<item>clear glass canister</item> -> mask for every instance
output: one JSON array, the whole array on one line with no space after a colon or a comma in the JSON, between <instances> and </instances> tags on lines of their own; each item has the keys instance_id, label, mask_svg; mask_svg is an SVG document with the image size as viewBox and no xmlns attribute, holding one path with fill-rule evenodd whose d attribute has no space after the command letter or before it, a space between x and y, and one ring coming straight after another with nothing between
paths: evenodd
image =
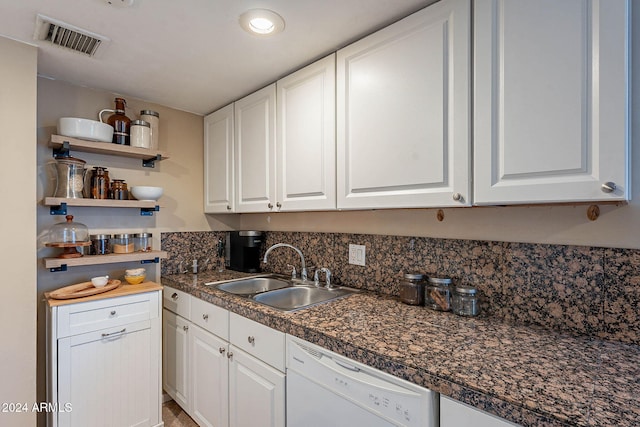
<instances>
[{"instance_id":1,"label":"clear glass canister","mask_svg":"<svg viewBox=\"0 0 640 427\"><path fill-rule=\"evenodd\" d=\"M111 253L111 243L112 235L108 234L97 234L90 236L91 243L90 252L91 255L105 255Z\"/></svg>"},{"instance_id":2,"label":"clear glass canister","mask_svg":"<svg viewBox=\"0 0 640 427\"><path fill-rule=\"evenodd\" d=\"M152 250L152 233L139 233L133 235L134 245L134 250L137 252L147 252Z\"/></svg>"},{"instance_id":3,"label":"clear glass canister","mask_svg":"<svg viewBox=\"0 0 640 427\"><path fill-rule=\"evenodd\" d=\"M159 147L159 113L155 111L149 110L141 110L140 113L140 119L145 121L150 124L151 134L151 139L150 148L156 151Z\"/></svg>"},{"instance_id":4,"label":"clear glass canister","mask_svg":"<svg viewBox=\"0 0 640 427\"><path fill-rule=\"evenodd\" d=\"M151 148L151 128L149 123L143 120L135 120L131 122L130 131L130 145L133 147L144 148L148 149Z\"/></svg>"},{"instance_id":5,"label":"clear glass canister","mask_svg":"<svg viewBox=\"0 0 640 427\"><path fill-rule=\"evenodd\" d=\"M463 316L475 316L479 314L479 295L476 288L463 286L459 286L454 288L452 300L452 309L455 314Z\"/></svg>"},{"instance_id":6,"label":"clear glass canister","mask_svg":"<svg viewBox=\"0 0 640 427\"><path fill-rule=\"evenodd\" d=\"M135 247L133 237L131 234L114 234L112 241L112 252L115 254L132 253L135 251Z\"/></svg>"},{"instance_id":7,"label":"clear glass canister","mask_svg":"<svg viewBox=\"0 0 640 427\"><path fill-rule=\"evenodd\" d=\"M439 278L429 277L428 280L425 291L425 305L432 309L440 311L451 311L451 278Z\"/></svg>"},{"instance_id":8,"label":"clear glass canister","mask_svg":"<svg viewBox=\"0 0 640 427\"><path fill-rule=\"evenodd\" d=\"M400 283L400 298L401 302L412 305L422 305L424 301L423 299L424 293L424 277L422 274L414 273L405 273L403 279Z\"/></svg>"}]
</instances>

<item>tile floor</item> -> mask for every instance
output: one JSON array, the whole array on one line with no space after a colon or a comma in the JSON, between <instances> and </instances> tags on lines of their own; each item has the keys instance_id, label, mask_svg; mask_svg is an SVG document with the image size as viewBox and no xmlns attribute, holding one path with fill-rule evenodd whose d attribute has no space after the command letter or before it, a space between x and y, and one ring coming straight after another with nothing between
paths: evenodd
<instances>
[{"instance_id":1,"label":"tile floor","mask_svg":"<svg viewBox=\"0 0 640 427\"><path fill-rule=\"evenodd\" d=\"M164 423L164 427L198 427L198 425L172 400L164 403L162 407L162 416Z\"/></svg>"}]
</instances>

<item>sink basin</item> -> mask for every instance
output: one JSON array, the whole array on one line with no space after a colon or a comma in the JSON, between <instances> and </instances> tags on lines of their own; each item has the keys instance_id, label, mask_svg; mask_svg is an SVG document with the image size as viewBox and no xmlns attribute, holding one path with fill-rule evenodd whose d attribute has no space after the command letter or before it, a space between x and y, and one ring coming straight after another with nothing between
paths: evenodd
<instances>
[{"instance_id":1,"label":"sink basin","mask_svg":"<svg viewBox=\"0 0 640 427\"><path fill-rule=\"evenodd\" d=\"M254 277L256 278L251 278L228 282L217 285L217 288L221 290L235 295L248 296L269 291L282 289L292 286L291 282L273 277Z\"/></svg>"},{"instance_id":2,"label":"sink basin","mask_svg":"<svg viewBox=\"0 0 640 427\"><path fill-rule=\"evenodd\" d=\"M347 288L341 287L333 289L319 288L307 286L294 286L254 295L252 299L257 302L264 304L273 308L285 311L292 311L329 301L350 295L357 291Z\"/></svg>"}]
</instances>

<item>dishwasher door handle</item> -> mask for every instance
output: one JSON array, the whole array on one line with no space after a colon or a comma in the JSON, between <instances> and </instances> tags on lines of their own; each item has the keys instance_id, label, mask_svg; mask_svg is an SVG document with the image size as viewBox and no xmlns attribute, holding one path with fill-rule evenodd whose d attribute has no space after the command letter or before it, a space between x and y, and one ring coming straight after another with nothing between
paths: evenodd
<instances>
[{"instance_id":1,"label":"dishwasher door handle","mask_svg":"<svg viewBox=\"0 0 640 427\"><path fill-rule=\"evenodd\" d=\"M359 368L340 361L338 360L333 359L334 363L341 367L354 372L359 372L362 370Z\"/></svg>"}]
</instances>

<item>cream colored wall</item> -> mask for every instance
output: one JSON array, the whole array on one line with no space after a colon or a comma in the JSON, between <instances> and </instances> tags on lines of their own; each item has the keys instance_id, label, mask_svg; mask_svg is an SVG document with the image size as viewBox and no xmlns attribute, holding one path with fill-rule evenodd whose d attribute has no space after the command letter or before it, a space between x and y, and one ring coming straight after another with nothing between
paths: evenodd
<instances>
[{"instance_id":1,"label":"cream colored wall","mask_svg":"<svg viewBox=\"0 0 640 427\"><path fill-rule=\"evenodd\" d=\"M36 183L36 131L35 127L37 54L37 48L0 37L0 56L2 64L0 68L0 145L5 160L0 168L1 194L5 203L0 224L0 233L5 241L0 250L3 277L0 288L3 297L0 312L0 323L3 327L0 355L0 403L25 403L29 405L27 413L10 413L0 412L0 426L34 426L36 415L31 410L36 400L36 272L34 267L36 255L36 212L34 198Z\"/></svg>"}]
</instances>

